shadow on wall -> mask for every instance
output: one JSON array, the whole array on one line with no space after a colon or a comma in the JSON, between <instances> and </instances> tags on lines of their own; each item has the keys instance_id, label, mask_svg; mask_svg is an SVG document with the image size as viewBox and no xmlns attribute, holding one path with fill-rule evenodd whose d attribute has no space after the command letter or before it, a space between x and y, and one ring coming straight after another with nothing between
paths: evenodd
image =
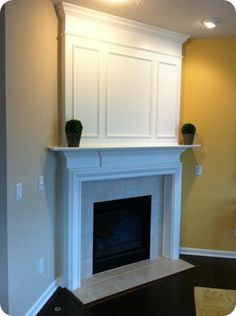
<instances>
[{"instance_id":1,"label":"shadow on wall","mask_svg":"<svg viewBox=\"0 0 236 316\"><path fill-rule=\"evenodd\" d=\"M198 165L203 165L206 156L204 148L204 141L202 137L201 137L199 133L196 133L194 143L197 144L201 144L202 148L190 149L188 150L182 154L181 159L181 160L183 164L183 180L182 187L183 201L186 201L191 190L194 182L196 178L195 173L195 166Z\"/></svg>"},{"instance_id":2,"label":"shadow on wall","mask_svg":"<svg viewBox=\"0 0 236 316\"><path fill-rule=\"evenodd\" d=\"M52 250L54 253L52 257L54 258L54 265L55 277L60 277L60 259L59 261L60 255L60 240L61 232L60 228L61 222L60 218L59 195L58 188L60 188L60 177L59 168L57 164L57 160L54 153L47 151L44 169L45 189L46 199L48 207L49 215L48 213L49 219L49 223L51 230L51 237L53 238L52 245Z\"/></svg>"},{"instance_id":3,"label":"shadow on wall","mask_svg":"<svg viewBox=\"0 0 236 316\"><path fill-rule=\"evenodd\" d=\"M217 241L218 249L225 250L225 243L227 242L232 251L235 251L236 223L236 199L233 199L225 201L225 199L220 199L222 200L217 202L218 206L216 210L215 211L216 216L215 225L216 226L219 233L214 236L214 245ZM232 244L230 246L229 241L232 240Z\"/></svg>"}]
</instances>

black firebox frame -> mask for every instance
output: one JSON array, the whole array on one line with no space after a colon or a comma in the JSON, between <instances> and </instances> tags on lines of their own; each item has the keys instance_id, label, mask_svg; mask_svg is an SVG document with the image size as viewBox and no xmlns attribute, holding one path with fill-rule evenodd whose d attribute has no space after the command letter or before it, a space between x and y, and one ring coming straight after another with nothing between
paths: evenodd
<instances>
[{"instance_id":1,"label":"black firebox frame","mask_svg":"<svg viewBox=\"0 0 236 316\"><path fill-rule=\"evenodd\" d=\"M114 268L150 258L150 237L151 215L151 195L143 196L121 199L109 201L99 202L94 203L94 217L93 250L93 274ZM112 230L112 224L104 224L109 221L107 219L111 213L116 214L115 216L120 216L120 212L124 213L134 211L139 213L139 217L143 218L142 219L142 240L138 243L142 244L139 247L125 251L114 253L111 255L97 258L96 255L97 250L96 247L96 238L100 238L97 236L101 236L101 232L98 232L97 221L104 222L103 224L104 225L103 230L107 231ZM109 236L109 231L105 233Z\"/></svg>"}]
</instances>

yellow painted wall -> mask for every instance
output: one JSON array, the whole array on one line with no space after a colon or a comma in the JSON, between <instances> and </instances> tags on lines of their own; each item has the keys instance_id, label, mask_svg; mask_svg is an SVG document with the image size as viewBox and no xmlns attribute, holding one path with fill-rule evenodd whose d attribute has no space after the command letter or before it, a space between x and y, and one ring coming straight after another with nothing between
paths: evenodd
<instances>
[{"instance_id":1,"label":"yellow painted wall","mask_svg":"<svg viewBox=\"0 0 236 316\"><path fill-rule=\"evenodd\" d=\"M233 230L236 225L236 38L230 39L198 39L187 42L184 47L183 53L184 57L183 68L182 97L181 122L193 122L197 128L197 133L195 142L203 145L202 149L190 150L183 154L183 189L181 246L187 247L231 251L236 251L236 237ZM203 164L203 175L199 177L194 176L194 164Z\"/></svg>"}]
</instances>

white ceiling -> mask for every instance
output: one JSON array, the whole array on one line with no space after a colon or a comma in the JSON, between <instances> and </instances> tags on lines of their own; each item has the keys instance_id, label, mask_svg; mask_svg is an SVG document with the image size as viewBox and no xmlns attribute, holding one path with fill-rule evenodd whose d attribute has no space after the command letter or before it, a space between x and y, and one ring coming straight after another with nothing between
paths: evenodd
<instances>
[{"instance_id":1,"label":"white ceiling","mask_svg":"<svg viewBox=\"0 0 236 316\"><path fill-rule=\"evenodd\" d=\"M63 1L68 2L89 8L141 22L153 25L177 32L188 34L193 38L206 37L236 37L236 13L232 4L224 0L112 0L86 0L65 0ZM199 22L202 20L210 17L219 17L222 19L222 23L212 30L207 29ZM140 1L140 5L136 3Z\"/></svg>"}]
</instances>

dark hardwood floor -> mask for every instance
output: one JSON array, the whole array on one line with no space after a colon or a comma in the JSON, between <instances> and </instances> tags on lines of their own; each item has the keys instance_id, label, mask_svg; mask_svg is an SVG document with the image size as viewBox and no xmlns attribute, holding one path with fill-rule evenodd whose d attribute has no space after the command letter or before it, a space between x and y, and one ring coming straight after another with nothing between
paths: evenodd
<instances>
[{"instance_id":1,"label":"dark hardwood floor","mask_svg":"<svg viewBox=\"0 0 236 316\"><path fill-rule=\"evenodd\" d=\"M120 294L119 296L110 298L92 305L82 305L73 294L66 289L60 288L57 290L38 314L38 316L49 316L53 315L64 316L154 316L195 316L195 311L193 291L194 286L198 286L229 289L236 289L236 260L232 259L212 258L208 257L190 256L181 256L182 259L195 265L195 268L177 274L145 285L130 292Z\"/></svg>"}]
</instances>

